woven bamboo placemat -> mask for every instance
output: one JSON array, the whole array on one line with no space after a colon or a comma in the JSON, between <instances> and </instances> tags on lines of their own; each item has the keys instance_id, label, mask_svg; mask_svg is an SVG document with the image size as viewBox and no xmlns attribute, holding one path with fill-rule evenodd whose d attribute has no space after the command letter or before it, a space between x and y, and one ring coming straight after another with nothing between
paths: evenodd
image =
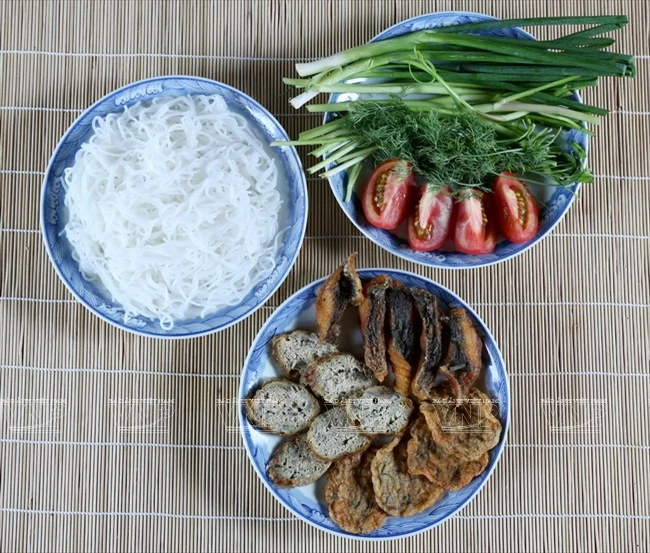
<instances>
[{"instance_id":1,"label":"woven bamboo placemat","mask_svg":"<svg viewBox=\"0 0 650 553\"><path fill-rule=\"evenodd\" d=\"M650 164L647 152L650 118L648 67L650 63L649 10L647 1L317 1L229 2L0 2L0 401L0 551L647 551L650 547L649 446L650 218ZM468 10L506 17L624 13L632 23L616 36L619 50L638 56L637 80L605 81L585 98L613 110L600 127L589 159L596 175L551 237L512 261L481 270L458 272L427 269L402 261L364 240L340 211L326 184L309 178L310 210L307 237L295 268L268 305L244 321L218 335L182 342L155 341L126 334L98 320L72 299L47 260L38 228L38 203L43 172L56 142L82 109L120 85L155 75L192 74L220 80L245 91L273 112L291 135L316 124L320 117L292 111L280 77L291 75L295 59L321 56L364 42L393 23L419 14L447 10ZM477 498L454 519L414 538L390 543L360 543L326 535L295 519L263 487L246 458L231 406L248 346L271 310L298 288L330 272L349 252L357 250L360 265L412 270L450 287L475 307L493 331L512 377L512 424L507 447L496 472ZM114 399L155 398L173 401L173 413L160 433L126 436L118 432ZM51 433L19 433L12 425L27 404L18 400L41 398L65 400Z\"/></svg>"}]
</instances>

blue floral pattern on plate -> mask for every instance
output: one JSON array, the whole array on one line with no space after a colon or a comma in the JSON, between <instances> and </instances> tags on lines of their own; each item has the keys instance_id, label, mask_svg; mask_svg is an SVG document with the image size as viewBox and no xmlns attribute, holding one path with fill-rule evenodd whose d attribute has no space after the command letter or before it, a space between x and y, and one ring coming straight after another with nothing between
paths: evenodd
<instances>
[{"instance_id":1,"label":"blue floral pattern on plate","mask_svg":"<svg viewBox=\"0 0 650 553\"><path fill-rule=\"evenodd\" d=\"M470 255L457 252L438 251L434 252L420 252L412 250L405 239L396 236L390 232L375 227L366 221L360 200L354 195L350 202L344 201L347 178L345 171L329 178L330 186L341 208L356 227L370 240L392 253L406 260L429 266L454 269L462 269L486 266L509 259L525 251L546 237L565 215L573 201L579 188L578 184L565 188L556 188L542 209L539 230L534 240L521 244L516 244L505 241L498 243L494 251L488 254ZM392 38L413 32L436 27L478 22L497 19L486 15L467 12L445 12L419 16L397 24L376 36L372 41L377 41ZM483 31L475 33L510 38L536 40L533 36L518 28L509 28L490 31ZM566 144L576 143L586 151L588 146L588 136L584 133L572 130L566 134ZM330 103L346 100L341 94L331 94ZM324 118L325 122L331 120L333 115L329 113ZM580 101L579 94L573 93L573 99Z\"/></svg>"},{"instance_id":2,"label":"blue floral pattern on plate","mask_svg":"<svg viewBox=\"0 0 650 553\"><path fill-rule=\"evenodd\" d=\"M337 535L359 539L374 540L391 539L409 536L431 528L451 517L470 502L487 481L494 469L503 450L509 423L509 385L504 363L494 339L485 325L475 312L453 292L442 286L415 274L402 271L381 269L362 269L358 271L361 278L371 278L383 273L409 287L425 289L437 295L441 302L448 307L463 307L470 313L477 327L484 336L488 359L484 373L486 391L496 402L503 430L499 443L490 453L490 460L487 469L463 489L445 494L442 499L425 512L406 518L390 517L382 528L362 537L342 531L329 517L327 506L319 500L315 485L289 489L280 489L270 482L266 474L266 465L274 449L280 441L278 437L260 432L249 423L242 408L238 409L242 437L249 457L256 472L270 492L287 508L298 517L318 528ZM276 309L255 338L244 365L239 392L240 403L266 378L278 375L270 359L268 344L274 335L300 328L306 328L305 314L313 313L318 290L325 279L321 279L310 284L297 292Z\"/></svg>"},{"instance_id":3,"label":"blue floral pattern on plate","mask_svg":"<svg viewBox=\"0 0 650 553\"><path fill-rule=\"evenodd\" d=\"M64 170L73 165L77 150L93 135L92 122L94 118L118 111L123 107L158 97L167 97L190 94L221 95L230 109L245 116L262 141L289 140L288 135L275 118L261 105L241 91L219 82L192 76L171 76L154 78L132 83L105 96L79 116L59 142L47 168L41 195L41 226L47 252L59 276L74 296L91 311L104 320L124 330L147 336L170 338L191 338L220 330L232 325L254 312L273 294L285 279L294 263L303 241L307 218L307 198L306 181L302 165L294 147L273 148L272 152L286 179L287 196L283 199L288 205L287 231L276 259L276 267L268 277L256 285L239 304L223 308L203 318L176 321L172 330L162 330L158 320L136 317L124 320L124 309L80 274L78 263L72 257L70 244L61 233L65 224L64 205L65 190L61 183Z\"/></svg>"}]
</instances>

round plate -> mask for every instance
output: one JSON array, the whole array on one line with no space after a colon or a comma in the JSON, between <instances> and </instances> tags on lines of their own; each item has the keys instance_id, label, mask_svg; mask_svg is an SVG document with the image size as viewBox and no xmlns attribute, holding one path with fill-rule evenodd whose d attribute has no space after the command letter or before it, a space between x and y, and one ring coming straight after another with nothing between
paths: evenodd
<instances>
[{"instance_id":1,"label":"round plate","mask_svg":"<svg viewBox=\"0 0 650 553\"><path fill-rule=\"evenodd\" d=\"M262 306L284 281L295 261L304 237L307 218L307 198L306 181L301 162L294 147L267 148L278 164L284 205L282 219L289 226L277 256L275 269L268 277L255 285L239 304L223 308L202 318L175 321L172 330L161 329L159 321L143 317L132 317L125 321L124 309L93 283L83 278L71 254L71 245L62 233L67 219L64 204L65 190L61 182L64 170L73 165L77 151L93 135L92 122L95 118L119 111L124 107L155 98L185 95L219 95L224 99L229 109L245 117L260 140L267 143L276 140L289 140L287 133L273 116L261 105L241 91L219 82L192 76L171 76L154 78L132 83L107 95L91 106L76 119L57 145L46 171L41 198L41 226L46 248L51 261L60 278L75 297L94 314L121 329L141 335L165 338L190 338L221 330L238 322Z\"/></svg>"},{"instance_id":2,"label":"round plate","mask_svg":"<svg viewBox=\"0 0 650 553\"><path fill-rule=\"evenodd\" d=\"M328 510L323 498L322 481L306 486L290 489L279 489L266 477L266 467L271 454L281 441L280 437L261 432L249 423L244 413L243 402L263 380L280 375L280 371L276 370L269 355L269 342L275 335L298 329L315 330L315 303L318 291L325 278L315 281L294 294L275 310L255 339L244 365L239 394L240 405L239 416L241 432L250 461L264 484L280 503L301 519L318 528L337 535L358 539L373 540L393 539L410 536L436 526L452 516L469 503L485 484L495 468L504 447L509 423L509 386L504 364L494 339L485 325L474 311L454 293L441 285L412 273L383 269L362 269L358 271L360 278L368 279L383 274L412 288L422 288L434 293L443 304L450 308L461 307L467 309L485 341L488 360L479 384L496 403L503 430L498 444L490 453L489 463L485 471L467 486L458 491L446 493L434 506L419 514L405 518L389 517L383 527L369 534L363 535L350 534L340 529L328 516ZM357 342L362 338L357 329Z\"/></svg>"},{"instance_id":3,"label":"round plate","mask_svg":"<svg viewBox=\"0 0 650 553\"><path fill-rule=\"evenodd\" d=\"M428 266L455 269L462 269L486 266L504 261L522 253L546 237L565 215L579 190L579 183L566 188L556 187L531 186L531 190L543 205L540 215L539 231L533 240L522 244L516 244L505 241L499 242L494 251L488 254L474 255L445 251L419 252L411 249L406 239L399 237L392 233L373 226L366 221L359 198L354 193L351 202L344 201L347 178L345 171L329 178L330 186L339 205L354 225L369 239L386 250L404 259ZM446 12L422 15L399 23L379 34L372 41L379 41L430 28L492 20L497 18L481 14L466 12ZM478 34L529 40L536 40L533 36L518 28L504 29L478 32ZM587 152L588 136L584 133L574 130L565 133L567 145L574 141ZM330 103L347 101L358 98L357 94L331 94ZM331 113L327 113L324 119L326 123L334 117ZM578 94L574 93L572 98L581 101Z\"/></svg>"}]
</instances>

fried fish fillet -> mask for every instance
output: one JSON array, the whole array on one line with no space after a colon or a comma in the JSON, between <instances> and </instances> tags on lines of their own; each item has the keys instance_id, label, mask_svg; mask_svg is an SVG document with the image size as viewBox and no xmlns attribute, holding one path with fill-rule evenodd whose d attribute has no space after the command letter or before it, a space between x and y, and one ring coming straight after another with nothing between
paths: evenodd
<instances>
[{"instance_id":1,"label":"fried fish fillet","mask_svg":"<svg viewBox=\"0 0 650 553\"><path fill-rule=\"evenodd\" d=\"M420 411L425 418L433 439L438 447L447 453L467 462L480 460L485 453L495 447L499 441L502 429L501 424L492 411L493 404L489 397L477 389L472 387L465 399L458 400L449 396L441 396L430 402L423 402L420 406Z\"/></svg>"},{"instance_id":2,"label":"fried fish fillet","mask_svg":"<svg viewBox=\"0 0 650 553\"><path fill-rule=\"evenodd\" d=\"M330 517L337 524L345 531L357 534L365 534L380 528L384 523L387 517L386 513L380 509L376 502L372 482L371 463L378 449L373 448L363 453L357 453L341 459L335 462L330 471L324 491Z\"/></svg>"},{"instance_id":3,"label":"fried fish fillet","mask_svg":"<svg viewBox=\"0 0 650 553\"><path fill-rule=\"evenodd\" d=\"M371 463L372 479L376 500L379 506L387 513L394 516L409 516L423 511L435 503L444 491L441 487L422 476L409 474L407 463L407 444L403 433L378 451Z\"/></svg>"},{"instance_id":4,"label":"fried fish fillet","mask_svg":"<svg viewBox=\"0 0 650 553\"><path fill-rule=\"evenodd\" d=\"M462 308L451 309L446 322L449 339L447 350L438 370L440 374L446 378L448 387L455 398L462 398L476 380L483 366L482 356L483 346L483 341L471 320L467 311Z\"/></svg>"},{"instance_id":5,"label":"fried fish fillet","mask_svg":"<svg viewBox=\"0 0 650 553\"><path fill-rule=\"evenodd\" d=\"M446 452L436 444L424 416L420 415L410 430L411 439L407 442L407 463L409 472L414 475L423 475L432 482L447 490L458 490L470 483L474 478L485 470L489 460L489 456L487 452L474 461L464 461Z\"/></svg>"},{"instance_id":6,"label":"fried fish fillet","mask_svg":"<svg viewBox=\"0 0 650 553\"><path fill-rule=\"evenodd\" d=\"M403 395L408 396L410 392L412 376L412 368L416 351L416 335L414 321L413 301L410 290L401 284L394 282L391 288L387 291L388 309L388 327L389 331L387 351L395 377L394 389Z\"/></svg>"},{"instance_id":7,"label":"fried fish fillet","mask_svg":"<svg viewBox=\"0 0 650 553\"><path fill-rule=\"evenodd\" d=\"M349 304L359 305L363 299L361 280L356 272L356 253L354 253L324 282L319 291L316 303L316 315L319 337L322 341L336 344L338 340L341 328L340 323L345 310Z\"/></svg>"},{"instance_id":8,"label":"fried fish fillet","mask_svg":"<svg viewBox=\"0 0 650 553\"><path fill-rule=\"evenodd\" d=\"M417 370L413 379L412 391L415 396L423 400L429 398L435 384L438 366L442 355L442 328L441 315L436 297L428 291L414 288L411 292L421 324L419 341L420 345L420 358Z\"/></svg>"},{"instance_id":9,"label":"fried fish fillet","mask_svg":"<svg viewBox=\"0 0 650 553\"><path fill-rule=\"evenodd\" d=\"M385 335L386 301L387 291L391 284L390 278L385 275L379 275L368 282L364 287L363 293L364 298L359 308L360 326L364 342L364 362L373 372L378 381L382 382L388 374L388 367Z\"/></svg>"}]
</instances>

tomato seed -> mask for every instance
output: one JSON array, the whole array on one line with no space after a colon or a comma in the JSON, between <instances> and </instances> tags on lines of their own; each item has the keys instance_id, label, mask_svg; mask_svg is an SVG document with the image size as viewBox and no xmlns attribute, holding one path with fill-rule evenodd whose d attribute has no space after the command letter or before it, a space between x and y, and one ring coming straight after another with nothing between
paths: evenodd
<instances>
[{"instance_id":1,"label":"tomato seed","mask_svg":"<svg viewBox=\"0 0 650 553\"><path fill-rule=\"evenodd\" d=\"M420 203L418 202L415 212L414 221L414 226L417 236L422 239L427 239L430 237L431 229L430 225L424 228L420 225L419 218L419 213Z\"/></svg>"},{"instance_id":2,"label":"tomato seed","mask_svg":"<svg viewBox=\"0 0 650 553\"><path fill-rule=\"evenodd\" d=\"M523 194L519 191L515 191L517 201L518 209L518 217L519 223L523 226L525 225L527 213L526 204L526 200Z\"/></svg>"},{"instance_id":3,"label":"tomato seed","mask_svg":"<svg viewBox=\"0 0 650 553\"><path fill-rule=\"evenodd\" d=\"M380 211L384 204L384 192L388 176L387 174L383 174L380 179L377 185L376 192L374 197L375 207Z\"/></svg>"}]
</instances>

